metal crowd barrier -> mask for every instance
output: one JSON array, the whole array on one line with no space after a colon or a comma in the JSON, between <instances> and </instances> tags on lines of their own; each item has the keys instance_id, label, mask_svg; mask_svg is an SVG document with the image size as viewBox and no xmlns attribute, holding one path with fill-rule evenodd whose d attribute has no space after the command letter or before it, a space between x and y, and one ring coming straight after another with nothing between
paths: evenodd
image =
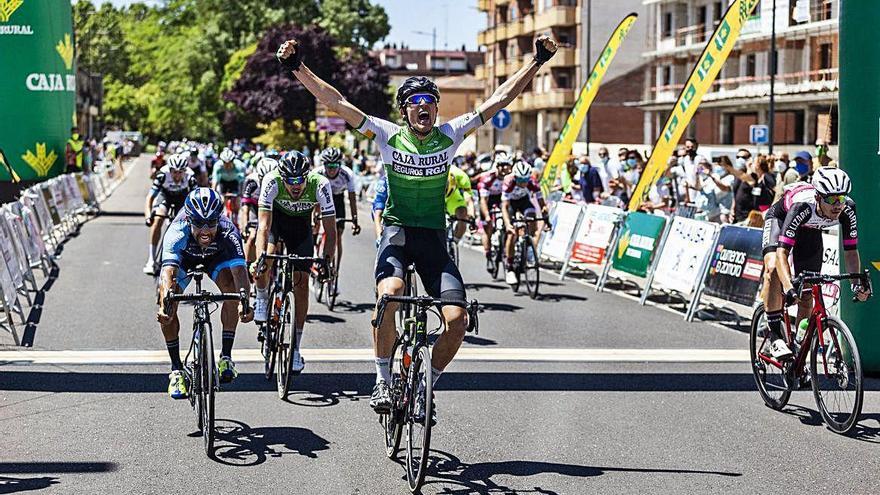
<instances>
[{"instance_id":1,"label":"metal crowd barrier","mask_svg":"<svg viewBox=\"0 0 880 495\"><path fill-rule=\"evenodd\" d=\"M14 317L18 317L22 325L27 325L26 306L33 307L34 302L32 295L38 292L37 274L41 272L43 280L48 278L55 263L55 257L60 247L70 236L75 234L83 223L100 212L101 205L112 193L124 179L123 171L111 162L98 162L93 173L87 174L80 173L60 175L22 190L17 201L0 205L0 309L0 328L10 333L16 345L22 345Z\"/></svg>"}]
</instances>

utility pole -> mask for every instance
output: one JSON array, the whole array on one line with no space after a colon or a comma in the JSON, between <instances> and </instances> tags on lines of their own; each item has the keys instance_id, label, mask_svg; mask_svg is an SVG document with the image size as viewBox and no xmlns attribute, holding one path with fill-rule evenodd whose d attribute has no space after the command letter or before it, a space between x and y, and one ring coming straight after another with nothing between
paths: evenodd
<instances>
[{"instance_id":1,"label":"utility pole","mask_svg":"<svg viewBox=\"0 0 880 495\"><path fill-rule=\"evenodd\" d=\"M591 64L591 21L592 21L591 6L592 0L586 0L585 5L585 15L581 18L585 19L586 27L586 32L584 46L586 52L585 56L581 57L581 61L586 61L582 68L583 78L582 80L585 84L590 76ZM584 121L584 134L587 147L587 151L589 154L590 134L590 114L588 111ZM579 88L575 88L576 93L575 97L579 96Z\"/></svg>"},{"instance_id":2,"label":"utility pole","mask_svg":"<svg viewBox=\"0 0 880 495\"><path fill-rule=\"evenodd\" d=\"M772 4L771 29L770 71L770 89L769 112L769 148L768 153L772 155L774 151L775 106L775 81L777 69L776 27L776 0L773 0Z\"/></svg>"}]
</instances>

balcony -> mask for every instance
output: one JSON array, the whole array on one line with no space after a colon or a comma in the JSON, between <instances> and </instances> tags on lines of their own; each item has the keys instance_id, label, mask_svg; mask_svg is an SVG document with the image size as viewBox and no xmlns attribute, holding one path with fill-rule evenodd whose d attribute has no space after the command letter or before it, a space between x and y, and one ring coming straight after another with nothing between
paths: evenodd
<instances>
[{"instance_id":1,"label":"balcony","mask_svg":"<svg viewBox=\"0 0 880 495\"><path fill-rule=\"evenodd\" d=\"M575 48L567 47L560 47L555 56L548 61L545 65L549 67L569 67L578 65L578 52ZM529 55L529 59L531 59L532 55Z\"/></svg>"},{"instance_id":2,"label":"balcony","mask_svg":"<svg viewBox=\"0 0 880 495\"><path fill-rule=\"evenodd\" d=\"M496 42L501 40L508 39L508 24L497 24L494 29L494 37Z\"/></svg>"},{"instance_id":3,"label":"balcony","mask_svg":"<svg viewBox=\"0 0 880 495\"><path fill-rule=\"evenodd\" d=\"M523 19L518 19L508 23L507 25L506 38L513 38L524 34L524 23Z\"/></svg>"},{"instance_id":4,"label":"balcony","mask_svg":"<svg viewBox=\"0 0 880 495\"><path fill-rule=\"evenodd\" d=\"M576 100L575 90L571 89L562 89L556 88L546 93L524 92L508 106L508 110L514 112L535 111L562 108L567 109L572 107Z\"/></svg>"},{"instance_id":5,"label":"balcony","mask_svg":"<svg viewBox=\"0 0 880 495\"><path fill-rule=\"evenodd\" d=\"M699 25L686 26L675 31L675 47L686 46L696 44L704 44L712 34L712 32L707 31L705 24L697 24Z\"/></svg>"},{"instance_id":6,"label":"balcony","mask_svg":"<svg viewBox=\"0 0 880 495\"><path fill-rule=\"evenodd\" d=\"M487 78L487 73L486 66L485 64L475 65L475 78L479 80L486 80Z\"/></svg>"},{"instance_id":7,"label":"balcony","mask_svg":"<svg viewBox=\"0 0 880 495\"><path fill-rule=\"evenodd\" d=\"M571 26L577 24L577 7L561 6L556 6L535 15L534 24L534 30L540 31L548 29L552 27L561 26Z\"/></svg>"},{"instance_id":8,"label":"balcony","mask_svg":"<svg viewBox=\"0 0 880 495\"><path fill-rule=\"evenodd\" d=\"M478 45L487 46L494 44L496 41L495 28L489 28L483 31L477 33L477 41Z\"/></svg>"},{"instance_id":9,"label":"balcony","mask_svg":"<svg viewBox=\"0 0 880 495\"><path fill-rule=\"evenodd\" d=\"M489 0L477 0L477 8L479 11L486 12L489 10Z\"/></svg>"}]
</instances>

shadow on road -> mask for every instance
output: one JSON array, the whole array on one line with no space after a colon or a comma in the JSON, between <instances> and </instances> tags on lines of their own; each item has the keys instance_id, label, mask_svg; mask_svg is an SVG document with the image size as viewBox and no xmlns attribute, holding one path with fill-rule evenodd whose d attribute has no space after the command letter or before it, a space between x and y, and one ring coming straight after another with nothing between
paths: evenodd
<instances>
[{"instance_id":1,"label":"shadow on road","mask_svg":"<svg viewBox=\"0 0 880 495\"><path fill-rule=\"evenodd\" d=\"M438 383L438 390L502 392L509 391L544 392L755 392L757 398L753 375L749 373L607 373L547 372L446 372ZM1 391L18 391L84 393L165 393L167 386L167 373L74 372L69 368L61 372L29 371L5 371L0 386ZM370 395L376 378L372 372L364 373L316 372L296 376L292 386L292 390L328 395L344 391L361 396ZM223 392L275 392L275 384L266 380L262 373L241 373L233 383L222 387ZM865 383L865 391L880 391L880 380L868 379Z\"/></svg>"},{"instance_id":2,"label":"shadow on road","mask_svg":"<svg viewBox=\"0 0 880 495\"><path fill-rule=\"evenodd\" d=\"M30 478L3 476L9 474L83 473L90 473L111 472L117 470L117 464L112 462L0 462L0 494L7 494L28 491L41 490L60 483L59 478L55 477L45 476Z\"/></svg>"},{"instance_id":3,"label":"shadow on road","mask_svg":"<svg viewBox=\"0 0 880 495\"><path fill-rule=\"evenodd\" d=\"M711 476L738 477L741 473L720 471L679 469L593 466L534 461L519 460L466 464L454 455L444 451L432 450L425 486L436 484L453 484L461 487L461 490L445 487L438 493L449 494L478 493L483 494L493 493L518 494L532 493L547 494L558 493L546 487L534 486L530 488L518 489L501 485L491 478L498 476L526 477L547 474L579 478L595 477L610 472L707 475Z\"/></svg>"},{"instance_id":4,"label":"shadow on road","mask_svg":"<svg viewBox=\"0 0 880 495\"><path fill-rule=\"evenodd\" d=\"M232 466L255 466L263 463L270 457L281 457L287 455L298 455L310 458L318 458L317 452L329 450L329 442L308 429L295 427L264 427L252 428L248 425L237 420L217 419L215 423L217 432L214 451L214 458L217 462Z\"/></svg>"}]
</instances>

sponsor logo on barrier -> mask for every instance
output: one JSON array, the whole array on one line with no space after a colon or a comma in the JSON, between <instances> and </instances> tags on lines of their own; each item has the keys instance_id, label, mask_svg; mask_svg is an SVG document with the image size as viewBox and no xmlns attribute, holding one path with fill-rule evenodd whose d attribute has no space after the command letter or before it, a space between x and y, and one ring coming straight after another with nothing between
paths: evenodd
<instances>
[{"instance_id":1,"label":"sponsor logo on barrier","mask_svg":"<svg viewBox=\"0 0 880 495\"><path fill-rule=\"evenodd\" d=\"M53 149L47 155L46 150L46 143L36 143L36 153L29 150L23 155L21 157L31 168L37 172L38 176L45 177L54 164L57 159L57 155Z\"/></svg>"},{"instance_id":2,"label":"sponsor logo on barrier","mask_svg":"<svg viewBox=\"0 0 880 495\"><path fill-rule=\"evenodd\" d=\"M747 253L742 251L727 249L724 245L718 244L710 272L713 275L726 275L738 278L743 278L754 281L759 281L762 267L762 263L757 260L753 260L749 259Z\"/></svg>"},{"instance_id":3,"label":"sponsor logo on barrier","mask_svg":"<svg viewBox=\"0 0 880 495\"><path fill-rule=\"evenodd\" d=\"M67 91L71 92L75 91L75 76L71 74L66 75L58 74L32 73L27 76L25 80L25 85L29 91L41 91L52 92Z\"/></svg>"}]
</instances>

